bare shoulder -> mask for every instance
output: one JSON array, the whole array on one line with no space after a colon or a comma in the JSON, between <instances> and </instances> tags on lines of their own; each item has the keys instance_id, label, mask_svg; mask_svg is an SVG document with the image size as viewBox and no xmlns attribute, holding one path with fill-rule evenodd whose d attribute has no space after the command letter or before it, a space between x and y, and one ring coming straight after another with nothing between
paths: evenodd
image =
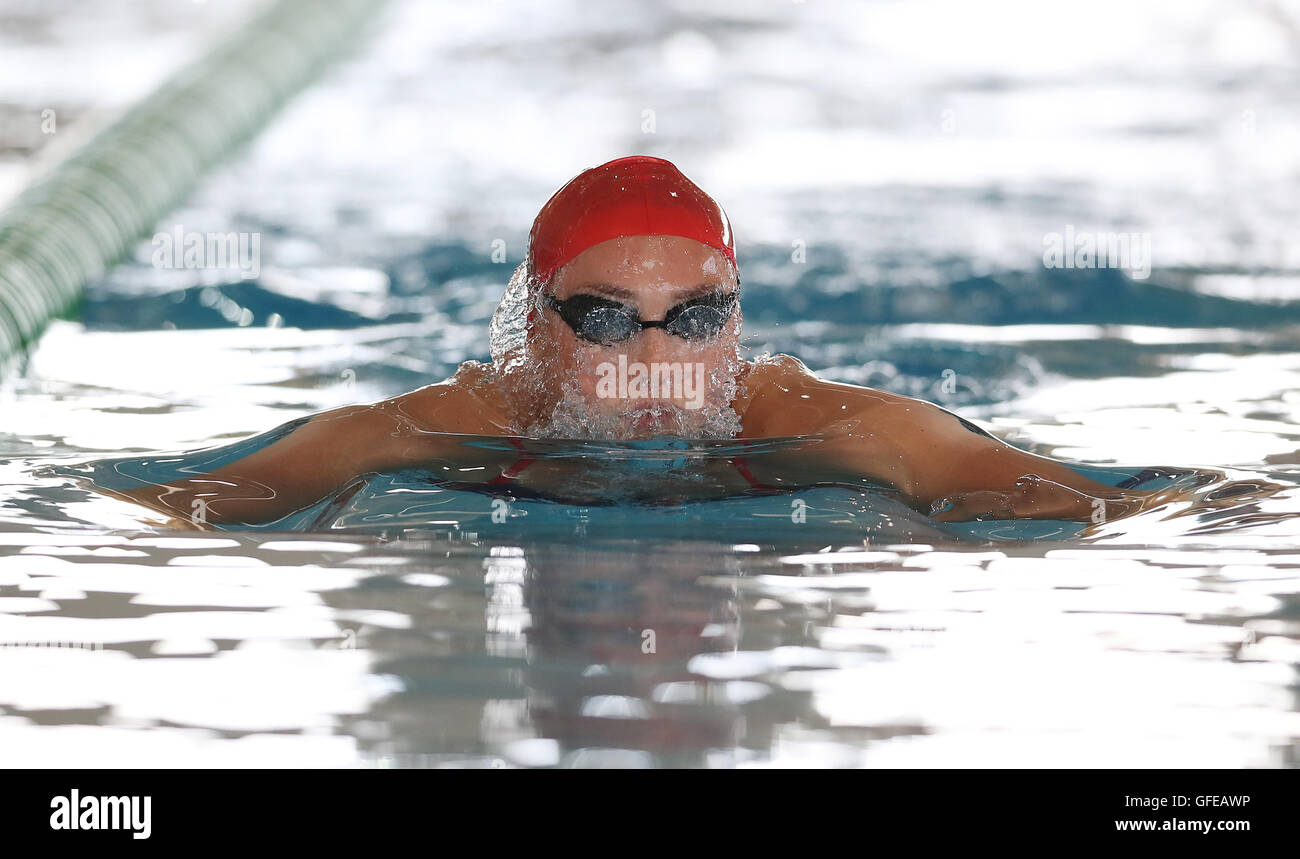
<instances>
[{"instance_id":1,"label":"bare shoulder","mask_svg":"<svg viewBox=\"0 0 1300 859\"><path fill-rule=\"evenodd\" d=\"M506 397L489 365L471 361L461 365L456 374L444 381L417 389L373 406L409 423L411 429L436 432L475 434L510 434Z\"/></svg>"},{"instance_id":2,"label":"bare shoulder","mask_svg":"<svg viewBox=\"0 0 1300 859\"><path fill-rule=\"evenodd\" d=\"M261 457L279 463L289 449L302 452L308 463L323 450L334 451L353 474L374 470L422 456L428 445L437 443L434 434L509 434L501 399L490 370L474 362L466 362L455 375L443 381L377 402L348 405L317 414L288 437L249 458Z\"/></svg>"},{"instance_id":3,"label":"bare shoulder","mask_svg":"<svg viewBox=\"0 0 1300 859\"><path fill-rule=\"evenodd\" d=\"M920 400L872 388L827 380L819 377L797 358L783 354L755 360L744 377L744 394L736 403L737 412L741 414L746 434L754 437L794 435L833 431L847 421L858 423L867 418L875 423L888 418L892 423L906 423L922 416L930 404Z\"/></svg>"}]
</instances>

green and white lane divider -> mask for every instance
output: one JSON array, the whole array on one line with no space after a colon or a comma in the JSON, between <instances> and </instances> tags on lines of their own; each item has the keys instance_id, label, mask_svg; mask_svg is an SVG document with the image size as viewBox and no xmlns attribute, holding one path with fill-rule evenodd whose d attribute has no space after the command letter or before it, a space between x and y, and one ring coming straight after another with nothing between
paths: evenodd
<instances>
[{"instance_id":1,"label":"green and white lane divider","mask_svg":"<svg viewBox=\"0 0 1300 859\"><path fill-rule=\"evenodd\" d=\"M164 84L27 187L0 216L0 369L37 338L50 319L73 309L87 281L102 274L186 197L201 177L226 154L253 136L295 92L312 81L329 62L355 43L384 0L279 0L197 61L173 74Z\"/></svg>"}]
</instances>

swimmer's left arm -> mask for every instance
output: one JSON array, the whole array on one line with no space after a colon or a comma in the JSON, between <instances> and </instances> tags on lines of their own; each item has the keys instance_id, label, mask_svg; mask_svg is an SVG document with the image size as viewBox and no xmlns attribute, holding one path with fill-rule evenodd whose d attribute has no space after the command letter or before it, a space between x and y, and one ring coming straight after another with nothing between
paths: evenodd
<instances>
[{"instance_id":1,"label":"swimmer's left arm","mask_svg":"<svg viewBox=\"0 0 1300 859\"><path fill-rule=\"evenodd\" d=\"M1022 451L991 436L953 414L926 402L917 400L907 413L906 426L895 426L889 435L901 441L904 472L902 488L918 509L941 521L1024 518L1103 522L1131 515L1165 501L1162 493L1125 490L1094 481L1058 461Z\"/></svg>"}]
</instances>

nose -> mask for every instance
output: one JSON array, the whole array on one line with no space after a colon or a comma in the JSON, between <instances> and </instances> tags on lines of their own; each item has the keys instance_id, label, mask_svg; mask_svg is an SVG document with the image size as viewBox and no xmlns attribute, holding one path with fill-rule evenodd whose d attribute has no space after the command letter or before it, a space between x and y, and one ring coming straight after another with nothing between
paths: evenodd
<instances>
[{"instance_id":1,"label":"nose","mask_svg":"<svg viewBox=\"0 0 1300 859\"><path fill-rule=\"evenodd\" d=\"M681 339L671 335L662 328L645 328L630 341L629 359L648 364L655 363L664 363L683 360L679 357L673 358L679 351Z\"/></svg>"},{"instance_id":2,"label":"nose","mask_svg":"<svg viewBox=\"0 0 1300 859\"><path fill-rule=\"evenodd\" d=\"M684 339L670 334L661 328L646 328L629 342L628 361L641 364L641 372L649 373L649 386L638 398L638 407L648 405L652 401L659 403L673 402L678 407L695 408L699 406L685 406L689 402L695 402L704 392L696 362L702 357L692 352Z\"/></svg>"}]
</instances>

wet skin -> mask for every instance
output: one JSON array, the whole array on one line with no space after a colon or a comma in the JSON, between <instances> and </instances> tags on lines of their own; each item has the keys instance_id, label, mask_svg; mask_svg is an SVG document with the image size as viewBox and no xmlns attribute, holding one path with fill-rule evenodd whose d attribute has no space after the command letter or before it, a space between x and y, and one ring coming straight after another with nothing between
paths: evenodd
<instances>
[{"instance_id":1,"label":"wet skin","mask_svg":"<svg viewBox=\"0 0 1300 859\"><path fill-rule=\"evenodd\" d=\"M704 364L710 373L725 370L735 358L742 316L737 304L721 333L705 341L690 341L653 327L608 347L584 341L549 306L537 310L529 329L530 347L545 365L522 395L488 365L467 361L452 378L384 401L323 411L284 439L206 475L115 493L177 518L171 523L188 527L201 500L205 523L268 522L318 502L364 474L420 465L463 483L506 482L524 489L545 489L572 463L539 460L520 470L525 454L465 449L461 435L517 436L529 420L547 416L559 396L558 379L575 377L591 407L615 413L643 403L597 397L598 364L625 356L629 362ZM731 363L742 386L731 405L740 419L744 439L815 435L820 441L800 449L796 468L773 468L773 457L716 465L712 492L859 480L886 485L903 503L942 522L981 518L1043 518L1108 522L1165 502L1170 494L1118 489L1086 478L1063 463L1020 451L932 403L878 390L819 379L794 357L778 356L771 360ZM557 273L548 288L560 300L582 293L606 296L635 309L642 320L661 320L670 308L695 296L737 290L736 275L721 253L689 238L635 235L601 243L579 254ZM653 418L627 423L628 438L656 436L658 427Z\"/></svg>"}]
</instances>

